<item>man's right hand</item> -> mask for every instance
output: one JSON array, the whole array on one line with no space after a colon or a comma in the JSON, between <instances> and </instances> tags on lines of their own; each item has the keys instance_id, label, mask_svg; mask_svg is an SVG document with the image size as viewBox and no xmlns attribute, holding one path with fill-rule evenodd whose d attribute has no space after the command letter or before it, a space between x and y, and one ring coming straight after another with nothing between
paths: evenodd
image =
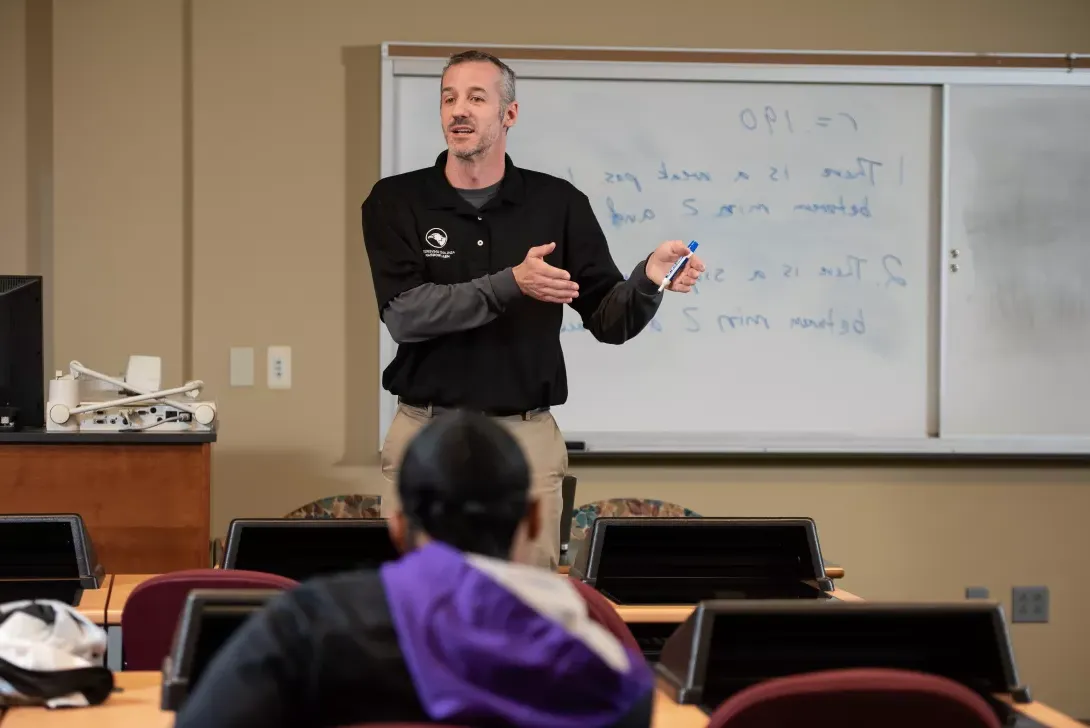
<instances>
[{"instance_id":1,"label":"man's right hand","mask_svg":"<svg viewBox=\"0 0 1090 728\"><path fill-rule=\"evenodd\" d=\"M566 271L550 265L543 258L555 249L555 242L529 249L523 262L513 268L516 282L523 294L544 302L564 304L569 303L578 296L578 284L570 280L570 274Z\"/></svg>"}]
</instances>

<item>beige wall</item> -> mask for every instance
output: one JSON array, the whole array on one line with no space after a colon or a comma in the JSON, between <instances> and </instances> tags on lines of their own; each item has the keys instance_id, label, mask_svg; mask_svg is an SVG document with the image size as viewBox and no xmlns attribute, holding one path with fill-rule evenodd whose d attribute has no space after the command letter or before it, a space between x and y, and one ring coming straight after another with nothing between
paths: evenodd
<instances>
[{"instance_id":1,"label":"beige wall","mask_svg":"<svg viewBox=\"0 0 1090 728\"><path fill-rule=\"evenodd\" d=\"M0 0L0 274L44 274L52 271L52 173L52 11L50 3L19 0ZM45 277L45 369L49 372L52 356L52 276Z\"/></svg>"},{"instance_id":2,"label":"beige wall","mask_svg":"<svg viewBox=\"0 0 1090 728\"><path fill-rule=\"evenodd\" d=\"M123 371L129 353L162 356L164 380L174 383L182 378L183 235L182 112L182 5L177 2L128 1L58 2L54 9L54 202L55 366L65 369L72 358L108 372Z\"/></svg>"},{"instance_id":3,"label":"beige wall","mask_svg":"<svg viewBox=\"0 0 1090 728\"><path fill-rule=\"evenodd\" d=\"M31 157L50 160L53 230L29 224L26 147L42 150L25 123L27 101L47 80L37 77L27 90L22 0L0 0L0 264L16 271L37 254L54 279L55 367L75 357L98 369L119 370L132 353L160 354L167 378L201 377L223 412L222 432L215 448L213 530L221 533L232 516L281 514L316 497L342 492L381 492L376 442L377 323L358 227L358 206L378 173L376 45L386 40L593 45L1035 52L1090 52L1090 5L1082 0L1024 2L1020 0L842 0L818 6L798 0L716 4L710 12L694 0L639 6L617 0L555 2L535 16L515 21L511 7L455 9L448 3L257 0L55 0L52 21L52 149ZM1052 623L1012 626L1023 676L1039 697L1072 714L1090 717L1090 621L1079 615L1090 596L1085 564L1090 553L1090 472L1076 467L796 466L780 463L763 466L578 467L580 501L620 495L666 497L707 514L801 514L816 517L827 558L847 568L845 587L871 598L961 598L966 585L985 585L1006 602L1013 584L1046 584L1052 588ZM293 346L293 389L228 388L228 347L256 346L258 383L263 383L265 346Z\"/></svg>"},{"instance_id":4,"label":"beige wall","mask_svg":"<svg viewBox=\"0 0 1090 728\"><path fill-rule=\"evenodd\" d=\"M27 193L27 124L26 10L22 1L0 0L0 271L6 274L24 274L28 272Z\"/></svg>"}]
</instances>

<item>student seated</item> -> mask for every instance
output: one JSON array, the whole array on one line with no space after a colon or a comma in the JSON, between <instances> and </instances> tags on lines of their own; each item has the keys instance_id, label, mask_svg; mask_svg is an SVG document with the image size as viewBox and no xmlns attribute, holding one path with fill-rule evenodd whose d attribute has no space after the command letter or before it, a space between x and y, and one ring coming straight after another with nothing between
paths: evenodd
<instances>
[{"instance_id":1,"label":"student seated","mask_svg":"<svg viewBox=\"0 0 1090 728\"><path fill-rule=\"evenodd\" d=\"M389 522L392 538L403 556L374 570L317 578L279 596L238 630L216 655L177 716L176 728L334 726L383 721L420 721L472 726L612 727L649 726L654 689L652 673L640 655L628 652L616 638L588 617L586 605L567 579L546 570L511 561L512 552L538 535L538 505L529 497L530 471L522 449L503 426L484 416L459 412L436 417L408 446L401 466L398 487L402 509Z\"/></svg>"}]
</instances>

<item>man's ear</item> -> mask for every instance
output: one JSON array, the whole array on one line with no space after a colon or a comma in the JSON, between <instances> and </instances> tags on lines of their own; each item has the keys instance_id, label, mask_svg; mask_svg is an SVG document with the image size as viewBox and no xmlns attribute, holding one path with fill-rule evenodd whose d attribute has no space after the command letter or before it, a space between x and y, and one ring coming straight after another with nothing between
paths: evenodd
<instances>
[{"instance_id":1,"label":"man's ear","mask_svg":"<svg viewBox=\"0 0 1090 728\"><path fill-rule=\"evenodd\" d=\"M516 124L519 110L519 105L517 101L512 101L507 107L504 112L502 123L505 128L509 129Z\"/></svg>"},{"instance_id":2,"label":"man's ear","mask_svg":"<svg viewBox=\"0 0 1090 728\"><path fill-rule=\"evenodd\" d=\"M387 525L392 542L399 553L404 553L408 551L410 547L406 542L408 535L408 530L407 521L403 512L399 509L393 513L391 517L387 519Z\"/></svg>"}]
</instances>

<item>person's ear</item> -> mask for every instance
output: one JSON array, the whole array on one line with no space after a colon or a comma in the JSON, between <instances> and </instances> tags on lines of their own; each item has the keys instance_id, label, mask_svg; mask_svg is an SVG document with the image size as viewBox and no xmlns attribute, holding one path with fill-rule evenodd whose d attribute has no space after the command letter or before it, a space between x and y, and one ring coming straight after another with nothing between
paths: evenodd
<instances>
[{"instance_id":1,"label":"person's ear","mask_svg":"<svg viewBox=\"0 0 1090 728\"><path fill-rule=\"evenodd\" d=\"M515 125L517 121L519 106L517 101L512 101L505 110L503 121L503 126L507 129L509 129Z\"/></svg>"},{"instance_id":2,"label":"person's ear","mask_svg":"<svg viewBox=\"0 0 1090 728\"><path fill-rule=\"evenodd\" d=\"M387 521L387 525L391 540L395 547L399 553L406 553L409 549L410 545L406 543L408 532L407 521L404 514L401 510L396 510Z\"/></svg>"},{"instance_id":3,"label":"person's ear","mask_svg":"<svg viewBox=\"0 0 1090 728\"><path fill-rule=\"evenodd\" d=\"M510 557L513 562L528 564L534 563L533 556L535 552L535 544L541 531L540 502L535 498L530 498L523 516L517 525L511 547Z\"/></svg>"},{"instance_id":4,"label":"person's ear","mask_svg":"<svg viewBox=\"0 0 1090 728\"><path fill-rule=\"evenodd\" d=\"M531 542L538 540L541 529L540 506L540 501L535 498L530 501L524 521L526 525L526 535Z\"/></svg>"}]
</instances>

